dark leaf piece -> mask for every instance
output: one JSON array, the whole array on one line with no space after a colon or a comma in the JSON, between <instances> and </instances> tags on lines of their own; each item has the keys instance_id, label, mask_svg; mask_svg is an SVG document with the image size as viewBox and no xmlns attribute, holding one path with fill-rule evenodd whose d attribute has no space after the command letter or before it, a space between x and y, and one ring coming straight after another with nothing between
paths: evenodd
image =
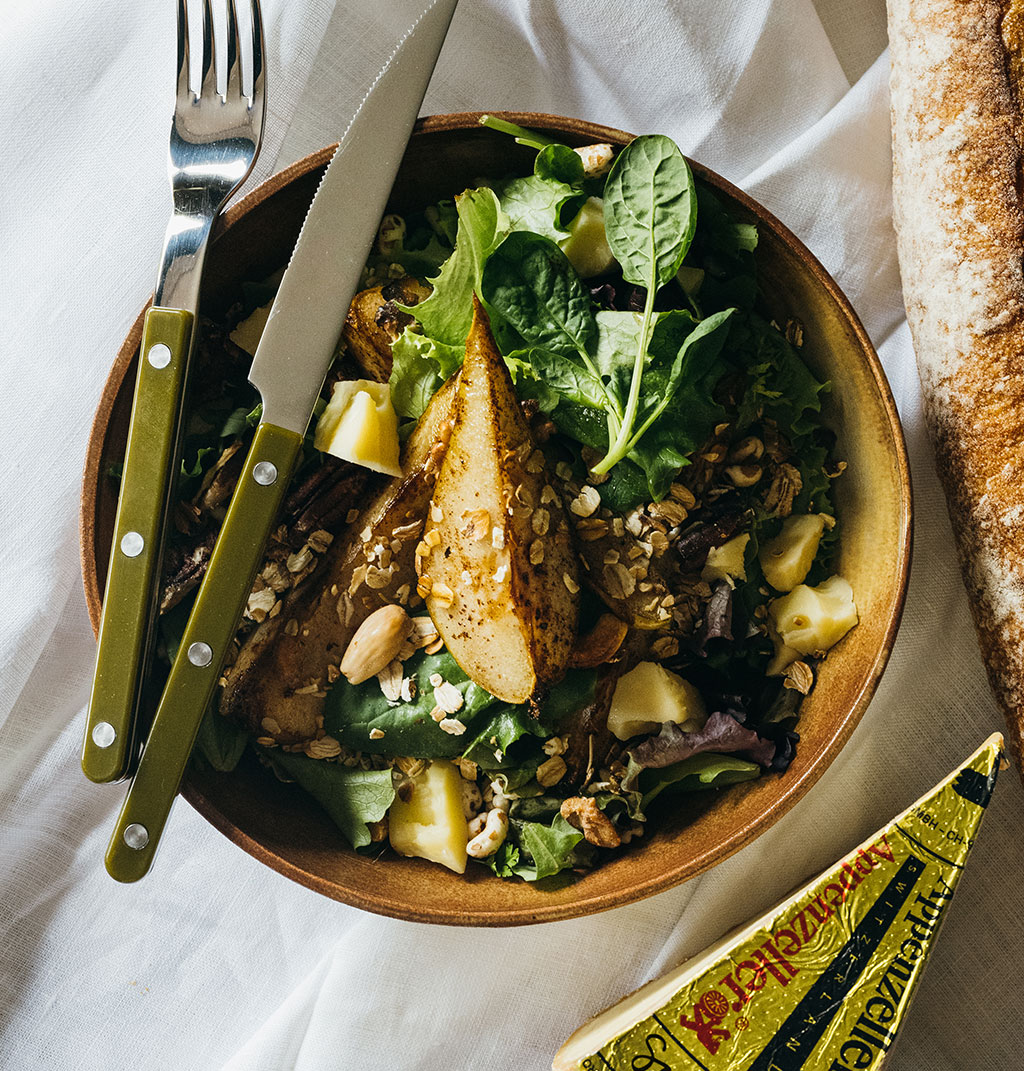
<instances>
[{"instance_id":1,"label":"dark leaf piece","mask_svg":"<svg viewBox=\"0 0 1024 1071\"><path fill-rule=\"evenodd\" d=\"M644 768L663 768L703 752L738 753L766 768L771 766L776 752L776 744L759 736L756 732L743 726L729 714L717 712L711 714L703 728L694 732L685 732L675 723L664 723L659 734L646 740L630 749L628 753L635 763Z\"/></svg>"},{"instance_id":2,"label":"dark leaf piece","mask_svg":"<svg viewBox=\"0 0 1024 1071\"><path fill-rule=\"evenodd\" d=\"M727 581L719 581L714 587L711 597L706 606L703 620L696 634L696 650L701 654L705 654L707 642L712 639L734 640L731 629L732 622L733 588Z\"/></svg>"},{"instance_id":3,"label":"dark leaf piece","mask_svg":"<svg viewBox=\"0 0 1024 1071\"><path fill-rule=\"evenodd\" d=\"M725 505L721 512L709 509L707 519L697 521L682 532L675 545L683 570L689 572L699 572L704 565L710 550L723 544L733 537L740 528L745 518L745 512L730 505Z\"/></svg>"}]
</instances>

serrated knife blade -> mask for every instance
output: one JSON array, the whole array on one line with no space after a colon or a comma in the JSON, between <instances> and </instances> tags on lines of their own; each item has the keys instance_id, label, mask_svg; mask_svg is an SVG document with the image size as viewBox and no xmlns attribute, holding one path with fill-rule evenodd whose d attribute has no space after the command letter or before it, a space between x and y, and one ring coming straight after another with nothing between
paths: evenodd
<instances>
[{"instance_id":1,"label":"serrated knife blade","mask_svg":"<svg viewBox=\"0 0 1024 1071\"><path fill-rule=\"evenodd\" d=\"M398 44L368 92L337 147L308 212L280 286L252 364L249 378L264 400L263 420L303 434L340 338L344 320L386 205L392 186L458 0L434 0Z\"/></svg>"}]
</instances>

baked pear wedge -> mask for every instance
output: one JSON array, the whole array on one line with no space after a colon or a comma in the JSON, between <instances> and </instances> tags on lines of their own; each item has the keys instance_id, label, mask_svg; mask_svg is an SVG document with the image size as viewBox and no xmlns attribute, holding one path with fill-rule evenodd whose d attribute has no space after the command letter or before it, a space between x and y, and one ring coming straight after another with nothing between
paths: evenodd
<instances>
[{"instance_id":1,"label":"baked pear wedge","mask_svg":"<svg viewBox=\"0 0 1024 1071\"><path fill-rule=\"evenodd\" d=\"M327 686L357 628L369 614L387 604L405 605L416 599L415 551L452 426L451 412L459 378L456 374L435 394L403 448L401 460L403 476L387 480L358 517L332 545L325 560L320 582L307 586L286 599L278 616L266 620L247 638L234 665L226 672L220 711L247 724L258 734L271 737L280 743L298 743L316 737Z\"/></svg>"},{"instance_id":2,"label":"baked pear wedge","mask_svg":"<svg viewBox=\"0 0 1024 1071\"><path fill-rule=\"evenodd\" d=\"M454 422L448 448L437 479L422 543L418 548L421 589L431 616L452 657L475 683L509 704L536 701L563 675L577 634L579 593L578 566L562 501L553 488L543 453L538 449L519 404L508 369L492 337L486 312L474 297L474 314L454 408Z\"/></svg>"}]
</instances>

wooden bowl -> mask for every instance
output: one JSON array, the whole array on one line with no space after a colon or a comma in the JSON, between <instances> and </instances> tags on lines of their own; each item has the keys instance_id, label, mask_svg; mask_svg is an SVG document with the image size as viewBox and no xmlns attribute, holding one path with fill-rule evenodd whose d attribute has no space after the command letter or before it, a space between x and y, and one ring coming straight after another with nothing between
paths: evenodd
<instances>
[{"instance_id":1,"label":"wooden bowl","mask_svg":"<svg viewBox=\"0 0 1024 1071\"><path fill-rule=\"evenodd\" d=\"M896 408L870 340L838 286L800 241L767 211L710 170L694 164L695 173L718 190L739 214L757 221L760 237L757 255L770 309L780 323L791 314L805 325L804 357L817 376L833 384L825 400L825 422L838 434L838 453L850 466L834 487L843 530L838 570L853 584L861 621L820 666L817 685L802 707L796 758L785 775L768 775L722 792L685 796L672 815L663 814L648 835L596 870L555 888L498 880L483 868L470 868L463 878L427 862L392 855L374 859L352 852L318 805L295 786L282 784L250 759L230 775L189 770L181 791L190 804L236 844L277 871L329 897L384 915L432 923L505 926L580 916L644 898L700 874L749 843L797 803L838 754L866 708L890 654L903 605L911 550L911 500L907 457ZM262 278L285 263L331 150L325 148L277 174L228 211L209 253L202 295L203 312L216 316L234 300L240 280ZM392 192L396 211L452 196L481 176L531 170L533 153L479 125L477 112L428 117L418 124ZM84 476L81 540L85 592L93 628L98 630L117 491L105 474L123 456L143 317L141 313L114 361L93 425ZM547 115L507 113L511 122L553 133L571 146L597 142L626 143L631 135L585 122Z\"/></svg>"}]
</instances>

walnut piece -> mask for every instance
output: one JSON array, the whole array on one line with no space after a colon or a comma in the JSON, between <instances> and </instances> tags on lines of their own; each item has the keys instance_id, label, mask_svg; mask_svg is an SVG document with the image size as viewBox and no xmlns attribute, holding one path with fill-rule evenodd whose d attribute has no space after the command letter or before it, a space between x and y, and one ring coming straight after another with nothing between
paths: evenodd
<instances>
[{"instance_id":1,"label":"walnut piece","mask_svg":"<svg viewBox=\"0 0 1024 1071\"><path fill-rule=\"evenodd\" d=\"M611 821L599 808L594 799L585 797L573 797L563 801L560 808L560 814L569 824L583 832L585 840L598 847L607 848L615 848L621 844L621 837Z\"/></svg>"}]
</instances>

